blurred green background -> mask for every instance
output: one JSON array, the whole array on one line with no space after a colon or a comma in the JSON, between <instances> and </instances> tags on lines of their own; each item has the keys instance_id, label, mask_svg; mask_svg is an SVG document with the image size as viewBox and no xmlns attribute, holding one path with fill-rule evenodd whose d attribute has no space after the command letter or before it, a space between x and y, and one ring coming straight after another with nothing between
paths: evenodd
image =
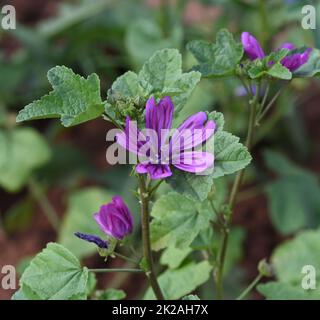
<instances>
[{"instance_id":1,"label":"blurred green background","mask_svg":"<svg viewBox=\"0 0 320 320\"><path fill-rule=\"evenodd\" d=\"M320 30L303 30L301 26L301 7L305 4L315 4L320 22L320 1L244 0L99 0L68 1L46 0L14 0L0 2L0 6L10 3L16 7L17 30L0 31L0 265L11 264L17 266L18 273L22 273L30 258L51 241L61 242L91 267L102 264L92 245L80 244L73 236L73 230L96 231L94 221L91 225L81 218L83 214L90 215L115 194L122 194L135 215L136 228L139 229L138 208L134 192L135 182L129 175L131 168L124 166L110 167L105 160L106 145L105 134L112 126L101 118L66 130L57 120L42 120L16 125L15 120L17 112L29 103L47 93L50 89L45 73L55 65L65 65L84 76L94 72L101 78L102 97L106 97L107 91L114 80L127 70L139 70L144 61L156 50L164 48L177 48L182 52L185 71L194 65L193 57L185 50L186 43L194 39L214 40L217 30L227 28L239 39L241 31L249 31L260 40L266 51L270 51L281 43L290 41L299 46L305 45L320 48ZM227 283L229 296L233 297L255 276L257 263L261 258L268 257L278 244L305 228L317 228L320 224L320 134L319 81L295 79L290 87L281 97L259 130L253 152L255 163L250 166L245 184L241 191L235 215L235 229L230 244ZM245 97L239 95L240 84L236 80L223 79L219 80L202 80L181 113L181 118L200 110L219 110L225 114L227 130L243 138L248 114ZM122 275L99 275L98 286L126 289L128 298L140 297L146 285L143 277ZM133 250L140 250L139 233L132 235ZM9 299L13 292L0 289L0 299ZM211 298L210 288L200 287L202 297ZM10 161L2 156L6 151L10 150ZM120 263L111 259L110 264L116 266ZM226 188L229 180L220 182ZM255 292L252 298L261 298Z\"/></svg>"}]
</instances>

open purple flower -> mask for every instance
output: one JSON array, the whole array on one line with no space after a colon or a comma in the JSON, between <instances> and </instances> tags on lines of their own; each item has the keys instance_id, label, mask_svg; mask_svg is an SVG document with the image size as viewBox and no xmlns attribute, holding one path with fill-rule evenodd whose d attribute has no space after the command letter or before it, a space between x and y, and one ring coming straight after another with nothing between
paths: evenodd
<instances>
[{"instance_id":1,"label":"open purple flower","mask_svg":"<svg viewBox=\"0 0 320 320\"><path fill-rule=\"evenodd\" d=\"M99 248L106 249L108 248L108 242L103 240L99 237L94 235L87 234L79 232L75 232L74 235L79 238L88 242L95 243Z\"/></svg>"},{"instance_id":2,"label":"open purple flower","mask_svg":"<svg viewBox=\"0 0 320 320\"><path fill-rule=\"evenodd\" d=\"M181 170L193 173L199 173L204 171L212 166L214 162L214 155L208 152L199 151L193 150L214 134L215 124L213 120L208 120L206 112L199 112L187 118L173 134L170 133L173 118L174 106L170 97L166 96L161 99L157 105L155 97L150 97L146 104L146 132L151 133L144 136L145 143L135 139L142 133L130 128L131 121L127 117L125 131L117 135L117 142L123 147L139 156L143 154L142 150L147 144L151 146L147 157L138 164L135 171L140 174L149 174L152 179L157 179L166 178L172 175L170 164Z\"/></svg>"},{"instance_id":3,"label":"open purple flower","mask_svg":"<svg viewBox=\"0 0 320 320\"><path fill-rule=\"evenodd\" d=\"M127 235L132 232L133 228L133 219L131 214L128 208L120 196L115 196L112 198L112 202L101 206L99 212L94 214L94 218L99 225L103 232L119 240L123 239Z\"/></svg>"},{"instance_id":4,"label":"open purple flower","mask_svg":"<svg viewBox=\"0 0 320 320\"><path fill-rule=\"evenodd\" d=\"M265 55L261 46L257 39L247 32L243 32L241 36L241 40L246 54L250 60L263 59ZM281 60L281 64L285 67L292 72L299 68L309 60L310 54L312 50L310 47L301 53L295 52L297 53L290 53L286 57ZM292 51L296 49L294 45L290 43L285 43L279 48L282 49L284 48Z\"/></svg>"}]
</instances>

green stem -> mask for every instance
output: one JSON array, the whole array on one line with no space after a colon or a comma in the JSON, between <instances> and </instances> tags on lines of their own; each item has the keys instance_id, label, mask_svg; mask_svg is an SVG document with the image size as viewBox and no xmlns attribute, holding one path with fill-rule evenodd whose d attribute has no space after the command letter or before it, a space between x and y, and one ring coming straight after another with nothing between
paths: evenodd
<instances>
[{"instance_id":1,"label":"green stem","mask_svg":"<svg viewBox=\"0 0 320 320\"><path fill-rule=\"evenodd\" d=\"M270 88L270 82L268 82L268 83L265 90L264 96L261 103L261 110L263 109L267 100L269 94Z\"/></svg>"},{"instance_id":2,"label":"green stem","mask_svg":"<svg viewBox=\"0 0 320 320\"><path fill-rule=\"evenodd\" d=\"M160 180L158 180L160 181L156 183L149 191L149 196L150 198L153 194L158 188L164 180L162 179Z\"/></svg>"},{"instance_id":3,"label":"green stem","mask_svg":"<svg viewBox=\"0 0 320 320\"><path fill-rule=\"evenodd\" d=\"M222 231L222 236L220 248L220 253L218 258L217 267L215 274L216 292L218 300L223 298L223 272L228 244L229 236L229 231L228 227L224 226L221 231ZM255 96L250 104L250 112L248 128L246 142L246 146L249 150L252 144L254 130L256 121L256 117L257 109L259 102L259 95L261 84L259 81L256 92ZM230 195L228 203L228 207L231 213L228 219L227 223L230 224L232 216L232 211L234 207L239 189L244 175L245 169L242 169L237 175L233 184Z\"/></svg>"},{"instance_id":4,"label":"green stem","mask_svg":"<svg viewBox=\"0 0 320 320\"><path fill-rule=\"evenodd\" d=\"M36 200L39 204L43 212L44 213L54 229L57 231L59 230L60 222L60 220L56 211L46 196L42 191L41 188L35 180L31 178L28 183L28 188L30 192L30 193Z\"/></svg>"},{"instance_id":5,"label":"green stem","mask_svg":"<svg viewBox=\"0 0 320 320\"><path fill-rule=\"evenodd\" d=\"M252 95L251 87L247 85L245 81L242 76L239 76L239 79L244 88L246 92L249 97Z\"/></svg>"},{"instance_id":6,"label":"green stem","mask_svg":"<svg viewBox=\"0 0 320 320\"><path fill-rule=\"evenodd\" d=\"M218 300L221 300L223 297L223 271L225 258L227 250L228 241L229 237L229 230L223 227L222 230L222 240L220 249L220 253L218 259L218 267L215 274L216 280L216 295Z\"/></svg>"},{"instance_id":7,"label":"green stem","mask_svg":"<svg viewBox=\"0 0 320 320\"><path fill-rule=\"evenodd\" d=\"M153 258L151 249L150 234L149 223L150 225L149 216L149 195L146 186L145 180L143 175L138 175L139 183L140 196L141 206L141 224L142 230L143 252L144 256L147 266L147 270L146 274L149 280L150 285L153 290L155 295L158 300L165 300L163 295L160 287L158 283L156 274L154 268Z\"/></svg>"},{"instance_id":8,"label":"green stem","mask_svg":"<svg viewBox=\"0 0 320 320\"><path fill-rule=\"evenodd\" d=\"M281 94L285 88L286 86L285 84L284 86L280 88L278 92L276 93L267 106L266 106L257 119L257 123L259 123L273 105L277 99Z\"/></svg>"},{"instance_id":9,"label":"green stem","mask_svg":"<svg viewBox=\"0 0 320 320\"><path fill-rule=\"evenodd\" d=\"M119 272L137 273L140 273L144 271L140 269L126 268L111 268L109 269L103 268L101 269L87 269L91 272L98 273L102 273Z\"/></svg>"},{"instance_id":10,"label":"green stem","mask_svg":"<svg viewBox=\"0 0 320 320\"><path fill-rule=\"evenodd\" d=\"M242 300L244 298L253 290L263 277L263 275L259 274L249 285L236 299L237 300Z\"/></svg>"},{"instance_id":11,"label":"green stem","mask_svg":"<svg viewBox=\"0 0 320 320\"><path fill-rule=\"evenodd\" d=\"M113 253L115 256L120 258L126 261L130 262L134 264L139 265L139 262L131 258L116 252L113 252Z\"/></svg>"}]
</instances>

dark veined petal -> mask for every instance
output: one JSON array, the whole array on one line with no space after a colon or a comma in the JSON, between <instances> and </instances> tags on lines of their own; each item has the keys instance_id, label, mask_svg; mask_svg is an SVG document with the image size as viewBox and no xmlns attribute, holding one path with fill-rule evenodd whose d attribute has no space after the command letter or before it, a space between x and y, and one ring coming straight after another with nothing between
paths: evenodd
<instances>
[{"instance_id":1,"label":"dark veined petal","mask_svg":"<svg viewBox=\"0 0 320 320\"><path fill-rule=\"evenodd\" d=\"M186 151L188 152L181 153L179 158L174 159L173 161L173 165L177 168L184 171L192 173L200 173L212 167L214 163L214 155L208 152L196 151Z\"/></svg>"},{"instance_id":2,"label":"dark veined petal","mask_svg":"<svg viewBox=\"0 0 320 320\"><path fill-rule=\"evenodd\" d=\"M159 164L141 163L137 165L136 170L138 173L143 174L149 174L150 178L154 180L159 179L163 179L168 177L172 175L172 172L169 165L167 164Z\"/></svg>"},{"instance_id":3,"label":"dark veined petal","mask_svg":"<svg viewBox=\"0 0 320 320\"><path fill-rule=\"evenodd\" d=\"M154 97L152 95L148 100L146 104L146 128L155 130L160 138L161 136L161 129L170 129L172 125L172 122L174 107L173 103L170 97L166 96L161 99L157 105Z\"/></svg>"},{"instance_id":4,"label":"dark veined petal","mask_svg":"<svg viewBox=\"0 0 320 320\"><path fill-rule=\"evenodd\" d=\"M214 121L212 120L207 121L207 114L204 112L198 112L185 120L173 134L170 142L171 146L172 154L174 154L190 149L194 148L201 144L210 138L214 134L216 125Z\"/></svg>"}]
</instances>

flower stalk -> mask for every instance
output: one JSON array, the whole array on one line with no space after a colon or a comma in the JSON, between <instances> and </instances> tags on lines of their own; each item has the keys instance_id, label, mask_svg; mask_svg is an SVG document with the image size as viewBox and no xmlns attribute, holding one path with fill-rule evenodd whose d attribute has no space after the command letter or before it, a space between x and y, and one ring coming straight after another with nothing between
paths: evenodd
<instances>
[{"instance_id":1,"label":"flower stalk","mask_svg":"<svg viewBox=\"0 0 320 320\"><path fill-rule=\"evenodd\" d=\"M220 248L215 275L216 293L217 299L223 299L223 272L229 237L229 226L231 222L232 218L232 213L240 187L244 175L245 169L242 169L236 176L235 180L232 187L228 203L228 208L230 211L228 218L225 225L221 227L222 238ZM260 81L257 87L256 93L252 100L250 104L250 112L248 128L247 132L247 136L245 144L249 151L252 144L254 131L256 123L257 109L259 105L259 101L261 85Z\"/></svg>"},{"instance_id":2,"label":"flower stalk","mask_svg":"<svg viewBox=\"0 0 320 320\"><path fill-rule=\"evenodd\" d=\"M102 268L100 269L87 269L91 272L98 273L102 273L119 272L137 273L140 273L144 271L142 269L124 268L112 268L108 269L106 268Z\"/></svg>"},{"instance_id":3,"label":"flower stalk","mask_svg":"<svg viewBox=\"0 0 320 320\"><path fill-rule=\"evenodd\" d=\"M164 300L164 296L158 283L156 274L154 268L153 258L151 248L150 236L149 215L149 195L148 191L146 187L145 179L143 175L138 175L140 195L141 209L141 226L142 230L143 252L144 258L147 264L146 275L148 277L150 285L155 295L158 300Z\"/></svg>"}]
</instances>

